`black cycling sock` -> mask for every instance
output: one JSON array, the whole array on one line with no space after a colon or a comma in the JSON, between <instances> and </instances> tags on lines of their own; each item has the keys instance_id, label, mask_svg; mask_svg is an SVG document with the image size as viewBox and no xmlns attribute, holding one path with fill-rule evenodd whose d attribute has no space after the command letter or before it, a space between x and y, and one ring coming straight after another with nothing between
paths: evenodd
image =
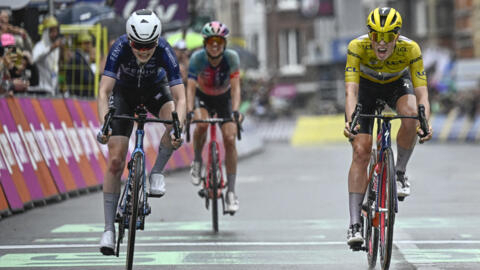
<instances>
[{"instance_id":1,"label":"black cycling sock","mask_svg":"<svg viewBox=\"0 0 480 270\"><path fill-rule=\"evenodd\" d=\"M235 194L235 188L236 174L227 174L227 185L228 191L226 192L234 192Z\"/></svg>"},{"instance_id":2,"label":"black cycling sock","mask_svg":"<svg viewBox=\"0 0 480 270\"><path fill-rule=\"evenodd\" d=\"M361 208L365 194L363 193L357 193L349 192L349 200L350 220L350 225L356 224L357 223L361 224L360 214L361 212Z\"/></svg>"},{"instance_id":3,"label":"black cycling sock","mask_svg":"<svg viewBox=\"0 0 480 270\"><path fill-rule=\"evenodd\" d=\"M173 148L168 147L161 144L160 144L156 160L154 165L151 171L151 173L162 173L164 168L166 164L170 158L173 152Z\"/></svg>"},{"instance_id":4,"label":"black cycling sock","mask_svg":"<svg viewBox=\"0 0 480 270\"><path fill-rule=\"evenodd\" d=\"M103 229L106 231L110 231L115 232L115 218L117 206L120 195L119 193L103 193L104 207L105 228Z\"/></svg>"},{"instance_id":5,"label":"black cycling sock","mask_svg":"<svg viewBox=\"0 0 480 270\"><path fill-rule=\"evenodd\" d=\"M413 147L410 149L406 149L402 147L397 144L397 154L396 171L398 171L405 172L407 164L410 158L414 148Z\"/></svg>"},{"instance_id":6,"label":"black cycling sock","mask_svg":"<svg viewBox=\"0 0 480 270\"><path fill-rule=\"evenodd\" d=\"M194 161L196 161L202 163L202 151L203 149L201 148L199 149L194 149Z\"/></svg>"}]
</instances>

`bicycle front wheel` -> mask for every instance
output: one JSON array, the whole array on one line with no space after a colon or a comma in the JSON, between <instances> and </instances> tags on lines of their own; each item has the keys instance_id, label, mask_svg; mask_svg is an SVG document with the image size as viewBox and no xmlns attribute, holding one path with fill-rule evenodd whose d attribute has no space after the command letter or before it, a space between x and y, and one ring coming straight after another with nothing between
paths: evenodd
<instances>
[{"instance_id":1,"label":"bicycle front wheel","mask_svg":"<svg viewBox=\"0 0 480 270\"><path fill-rule=\"evenodd\" d=\"M381 180L380 199L380 206L383 210L380 215L380 252L381 266L383 270L388 270L390 264L392 252L393 236L395 217L395 204L396 200L395 191L395 170L392 150L390 148L385 150L383 156Z\"/></svg>"},{"instance_id":2,"label":"bicycle front wheel","mask_svg":"<svg viewBox=\"0 0 480 270\"><path fill-rule=\"evenodd\" d=\"M132 179L131 180L131 193L129 205L129 211L130 216L129 223L128 244L127 253L127 269L130 270L133 268L133 264L136 232L137 226L138 209L140 196L139 192L142 184L144 170L143 169L144 164L143 156L139 151L134 155L131 170Z\"/></svg>"},{"instance_id":3,"label":"bicycle front wheel","mask_svg":"<svg viewBox=\"0 0 480 270\"><path fill-rule=\"evenodd\" d=\"M376 188L373 177L374 177L373 171L375 168L377 158L375 149L372 150L371 159L369 165L369 175L371 176L368 187L366 193L364 206L365 204L365 209L363 209L366 213L364 216L365 220L364 221L365 239L367 247L367 259L370 270L371 269L375 268L377 257L379 232L377 224L374 224L374 218L377 222L378 219L375 219L376 212L371 210L376 199Z\"/></svg>"},{"instance_id":4,"label":"bicycle front wheel","mask_svg":"<svg viewBox=\"0 0 480 270\"><path fill-rule=\"evenodd\" d=\"M212 224L214 232L218 232L218 189L219 179L218 178L219 174L219 170L217 146L216 142L212 142L210 146L211 160L210 182L210 186L212 191L212 197L211 195L212 203Z\"/></svg>"}]
</instances>

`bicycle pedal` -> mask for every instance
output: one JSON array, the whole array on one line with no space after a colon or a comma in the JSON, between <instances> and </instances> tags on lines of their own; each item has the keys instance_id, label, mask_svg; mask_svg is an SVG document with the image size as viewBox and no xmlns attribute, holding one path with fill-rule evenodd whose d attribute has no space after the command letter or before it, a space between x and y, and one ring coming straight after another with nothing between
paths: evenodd
<instances>
[{"instance_id":1,"label":"bicycle pedal","mask_svg":"<svg viewBox=\"0 0 480 270\"><path fill-rule=\"evenodd\" d=\"M160 198L164 196L164 194L155 194L147 193L148 198L149 197L156 198Z\"/></svg>"},{"instance_id":2,"label":"bicycle pedal","mask_svg":"<svg viewBox=\"0 0 480 270\"><path fill-rule=\"evenodd\" d=\"M356 251L365 251L366 249L365 245L364 247L362 243L355 243L357 244L353 244L349 246L351 250L355 252Z\"/></svg>"},{"instance_id":3,"label":"bicycle pedal","mask_svg":"<svg viewBox=\"0 0 480 270\"><path fill-rule=\"evenodd\" d=\"M208 194L207 190L205 189L201 189L198 191L198 195L202 198L205 198Z\"/></svg>"}]
</instances>

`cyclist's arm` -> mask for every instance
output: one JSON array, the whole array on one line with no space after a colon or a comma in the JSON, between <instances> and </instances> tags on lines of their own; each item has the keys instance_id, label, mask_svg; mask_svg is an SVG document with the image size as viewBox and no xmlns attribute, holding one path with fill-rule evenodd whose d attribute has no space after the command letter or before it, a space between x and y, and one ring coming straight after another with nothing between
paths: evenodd
<instances>
[{"instance_id":1,"label":"cyclist's arm","mask_svg":"<svg viewBox=\"0 0 480 270\"><path fill-rule=\"evenodd\" d=\"M425 114L427 119L431 118L430 117L430 106L428 98L428 91L427 86L418 86L420 87L415 87L414 90L416 96L417 104L423 104L425 107Z\"/></svg>"},{"instance_id":2,"label":"cyclist's arm","mask_svg":"<svg viewBox=\"0 0 480 270\"><path fill-rule=\"evenodd\" d=\"M186 106L185 89L183 83L182 83L170 87L174 99L175 105L175 109L178 115L180 123L182 124L185 118L186 110Z\"/></svg>"},{"instance_id":3,"label":"cyclist's arm","mask_svg":"<svg viewBox=\"0 0 480 270\"><path fill-rule=\"evenodd\" d=\"M345 106L346 122L348 123L352 121L351 116L355 109L355 107L358 101L358 98L359 84L355 82L346 82L345 85L346 96L345 99Z\"/></svg>"},{"instance_id":4,"label":"cyclist's arm","mask_svg":"<svg viewBox=\"0 0 480 270\"><path fill-rule=\"evenodd\" d=\"M189 77L187 83L187 112L193 111L194 109L194 105L196 90L196 80L192 78Z\"/></svg>"},{"instance_id":5,"label":"cyclist's arm","mask_svg":"<svg viewBox=\"0 0 480 270\"><path fill-rule=\"evenodd\" d=\"M117 79L107 76L103 75L100 82L98 100L97 98L98 113L100 124L103 125L105 115L108 113L108 100L111 93L114 87L116 80Z\"/></svg>"},{"instance_id":6,"label":"cyclist's arm","mask_svg":"<svg viewBox=\"0 0 480 270\"><path fill-rule=\"evenodd\" d=\"M236 76L230 79L231 89L232 109L232 111L238 111L240 106L241 100L241 96L240 81L239 76Z\"/></svg>"}]
</instances>

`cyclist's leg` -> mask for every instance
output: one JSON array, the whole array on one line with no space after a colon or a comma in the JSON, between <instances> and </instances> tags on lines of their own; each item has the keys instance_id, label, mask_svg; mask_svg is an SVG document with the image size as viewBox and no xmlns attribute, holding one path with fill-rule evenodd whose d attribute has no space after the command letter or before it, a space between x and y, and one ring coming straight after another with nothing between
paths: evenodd
<instances>
[{"instance_id":1,"label":"cyclist's leg","mask_svg":"<svg viewBox=\"0 0 480 270\"><path fill-rule=\"evenodd\" d=\"M399 183L397 191L399 196L402 197L408 196L410 192L409 184L405 177L406 167L416 144L416 132L417 120L411 119L402 119L400 128L397 135L397 159L396 163L397 179L402 183ZM416 98L413 91L411 82L405 78L399 80L398 88L396 88L395 95L396 100L395 103L396 110L400 115L417 116L417 109Z\"/></svg>"},{"instance_id":2,"label":"cyclist's leg","mask_svg":"<svg viewBox=\"0 0 480 270\"><path fill-rule=\"evenodd\" d=\"M165 194L165 185L163 171L166 164L170 158L174 150L171 142L170 133L172 129L172 125L165 125L166 129L160 141L159 147L154 165L151 170L149 178L150 186L149 193L151 196L160 197ZM146 105L149 112L161 119L172 120L171 112L175 110L175 106L172 95L168 86L168 83L165 78L162 82L154 86L152 92L147 95L149 101Z\"/></svg>"},{"instance_id":3,"label":"cyclist's leg","mask_svg":"<svg viewBox=\"0 0 480 270\"><path fill-rule=\"evenodd\" d=\"M120 180L125 166L129 137L133 127L133 123L123 120L113 120L112 125L112 135L109 140L108 144L109 156L107 164L107 170L105 173L103 185L104 203L104 209L105 227L100 244L101 252L106 255L113 255L113 253L115 242L115 224L115 218L118 201L120 194L120 189L121 185ZM133 113L129 106L116 86L114 89L114 104L117 109L115 113L116 115L125 114L130 115Z\"/></svg>"},{"instance_id":4,"label":"cyclist's leg","mask_svg":"<svg viewBox=\"0 0 480 270\"><path fill-rule=\"evenodd\" d=\"M227 122L222 125L221 128L225 150L225 162L227 175L228 187L228 192L235 192L235 181L237 169L237 157L236 140L237 128L235 122Z\"/></svg>"},{"instance_id":5,"label":"cyclist's leg","mask_svg":"<svg viewBox=\"0 0 480 270\"><path fill-rule=\"evenodd\" d=\"M368 177L367 173L372 147L372 139L373 119L363 118L359 119L360 128L355 138L352 142L353 155L348 177L349 204L350 222L349 229L347 235L347 244L354 245L363 242L361 227L361 208L368 184ZM359 85L359 98L358 102L363 105L362 113L367 114L373 113L375 108L375 101L378 95L375 90L376 86L362 78Z\"/></svg>"},{"instance_id":6,"label":"cyclist's leg","mask_svg":"<svg viewBox=\"0 0 480 270\"><path fill-rule=\"evenodd\" d=\"M202 155L204 145L206 140L208 127L208 123L197 123L193 135L194 160L192 161L190 173L192 178L192 183L195 185L199 185L201 181L201 175L203 162ZM199 89L197 89L195 98L195 102L194 119L205 119L209 117L208 108L207 102L208 104L209 97L201 93Z\"/></svg>"}]
</instances>

